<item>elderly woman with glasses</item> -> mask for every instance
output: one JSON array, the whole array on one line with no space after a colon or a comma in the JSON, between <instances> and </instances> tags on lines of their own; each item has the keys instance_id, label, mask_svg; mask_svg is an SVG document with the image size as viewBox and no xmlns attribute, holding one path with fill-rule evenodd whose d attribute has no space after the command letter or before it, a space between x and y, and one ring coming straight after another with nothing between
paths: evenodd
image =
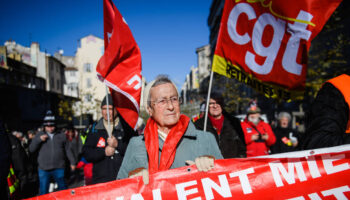
<instances>
[{"instance_id":1,"label":"elderly woman with glasses","mask_svg":"<svg viewBox=\"0 0 350 200\"><path fill-rule=\"evenodd\" d=\"M212 134L197 130L188 117L180 113L180 101L175 85L165 76L158 76L151 86L147 100L147 108L150 118L147 122L143 135L131 139L128 147L121 167L117 177L119 179L137 176L143 176L143 180L146 185L149 181L149 175L161 171L184 166L187 164L196 164L198 171L208 171L214 168L214 159L221 159L223 158Z\"/></svg>"}]
</instances>

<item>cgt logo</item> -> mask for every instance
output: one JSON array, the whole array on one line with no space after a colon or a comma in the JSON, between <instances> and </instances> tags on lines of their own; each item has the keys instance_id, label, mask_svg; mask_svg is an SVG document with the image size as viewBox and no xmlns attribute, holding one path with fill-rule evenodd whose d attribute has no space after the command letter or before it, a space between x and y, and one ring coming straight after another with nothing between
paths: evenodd
<instances>
[{"instance_id":1,"label":"cgt logo","mask_svg":"<svg viewBox=\"0 0 350 200\"><path fill-rule=\"evenodd\" d=\"M277 18L269 13L261 14L258 18L252 6L247 3L238 3L230 12L227 23L227 30L231 40L238 45L245 45L249 43L252 45L254 52L247 51L244 60L245 64L253 71L258 74L265 75L270 73L272 69L281 46L282 41L286 31L291 35L286 46L285 51L282 56L282 67L288 72L297 75L301 75L302 69L302 65L296 62L301 39L308 41L312 32L306 29L309 24L313 25L310 20L314 17L309 13L301 10L296 19L291 20L285 17L284 18L292 23L288 23L279 16ZM247 32L238 31L237 28L244 23L248 23L257 18L257 19L253 27L253 30L244 30ZM264 32L267 27L273 28L272 39L269 45L263 44L263 40L266 40ZM262 65L256 62L256 55L266 58Z\"/></svg>"}]
</instances>

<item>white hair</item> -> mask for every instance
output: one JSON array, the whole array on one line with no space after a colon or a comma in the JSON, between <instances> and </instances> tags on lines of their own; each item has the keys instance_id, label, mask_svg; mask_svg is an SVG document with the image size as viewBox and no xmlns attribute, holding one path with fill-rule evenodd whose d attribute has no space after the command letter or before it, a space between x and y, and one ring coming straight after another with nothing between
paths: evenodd
<instances>
[{"instance_id":1,"label":"white hair","mask_svg":"<svg viewBox=\"0 0 350 200\"><path fill-rule=\"evenodd\" d=\"M286 117L290 123L291 119L291 115L287 112L280 112L278 116L278 120L281 120L281 118Z\"/></svg>"}]
</instances>

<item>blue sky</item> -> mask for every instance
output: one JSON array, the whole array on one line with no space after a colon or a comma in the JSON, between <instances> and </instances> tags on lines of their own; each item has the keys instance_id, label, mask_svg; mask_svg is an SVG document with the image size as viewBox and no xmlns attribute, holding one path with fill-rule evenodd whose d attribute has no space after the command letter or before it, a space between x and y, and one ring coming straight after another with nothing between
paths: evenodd
<instances>
[{"instance_id":1,"label":"blue sky","mask_svg":"<svg viewBox=\"0 0 350 200\"><path fill-rule=\"evenodd\" d=\"M168 74L171 79L175 81L178 87L182 85L189 70L192 65L197 66L197 60L195 49L209 43L209 29L207 25L207 20L212 0L113 0L116 6L119 10L126 20L132 31L136 41L140 47L142 56L143 68L142 73L147 81L153 80L158 74ZM46 51L52 54L59 49L64 49L64 55L73 56L77 48L78 39L90 34L103 38L103 15L102 0L61 0L57 1L37 0L12 0L8 1L2 1L0 16L0 44L3 45L5 41L11 39L24 46L29 46L30 41L35 41L40 43L41 51Z\"/></svg>"}]
</instances>

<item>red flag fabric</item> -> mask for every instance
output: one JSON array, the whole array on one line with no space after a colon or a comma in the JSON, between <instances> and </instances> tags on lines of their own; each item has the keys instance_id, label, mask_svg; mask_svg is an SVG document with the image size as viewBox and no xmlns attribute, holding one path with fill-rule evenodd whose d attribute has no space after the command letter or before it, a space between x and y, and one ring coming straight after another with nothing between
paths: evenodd
<instances>
[{"instance_id":1,"label":"red flag fabric","mask_svg":"<svg viewBox=\"0 0 350 200\"><path fill-rule=\"evenodd\" d=\"M266 156L262 157L215 160L215 164L214 169L208 172L199 172L195 166L182 167L165 171L161 171L150 175L150 181L148 185L144 185L141 177L125 179L51 193L33 198L39 200L43 199L47 200L72 199L78 200L89 199L122 200L166 200L173 199L177 200L194 199L242 199L246 200L267 199L275 199L303 200L310 199L314 200L323 199L350 199L350 144L336 147L319 149Z\"/></svg>"},{"instance_id":2,"label":"red flag fabric","mask_svg":"<svg viewBox=\"0 0 350 200\"><path fill-rule=\"evenodd\" d=\"M107 49L111 35L113 31L114 19L115 17L114 10L116 10L116 8L112 1L113 0L105 0L103 1L104 19L104 41L105 49Z\"/></svg>"},{"instance_id":3,"label":"red flag fabric","mask_svg":"<svg viewBox=\"0 0 350 200\"><path fill-rule=\"evenodd\" d=\"M139 106L140 102L142 81L141 70L141 55L139 47L134 39L130 29L126 22L111 0L103 0L104 7L104 32L105 50L104 54L100 59L96 68L98 78L106 84L110 89L114 104L120 114L132 128L136 129L139 112Z\"/></svg>"},{"instance_id":4,"label":"red flag fabric","mask_svg":"<svg viewBox=\"0 0 350 200\"><path fill-rule=\"evenodd\" d=\"M221 21L217 44L213 61L213 71L230 78L234 78L269 97L282 99L287 101L302 98L305 85L307 66L307 56L311 41L321 30L324 25L341 1L342 0L297 0L293 1L277 0L250 1L248 0L226 0Z\"/></svg>"}]
</instances>

